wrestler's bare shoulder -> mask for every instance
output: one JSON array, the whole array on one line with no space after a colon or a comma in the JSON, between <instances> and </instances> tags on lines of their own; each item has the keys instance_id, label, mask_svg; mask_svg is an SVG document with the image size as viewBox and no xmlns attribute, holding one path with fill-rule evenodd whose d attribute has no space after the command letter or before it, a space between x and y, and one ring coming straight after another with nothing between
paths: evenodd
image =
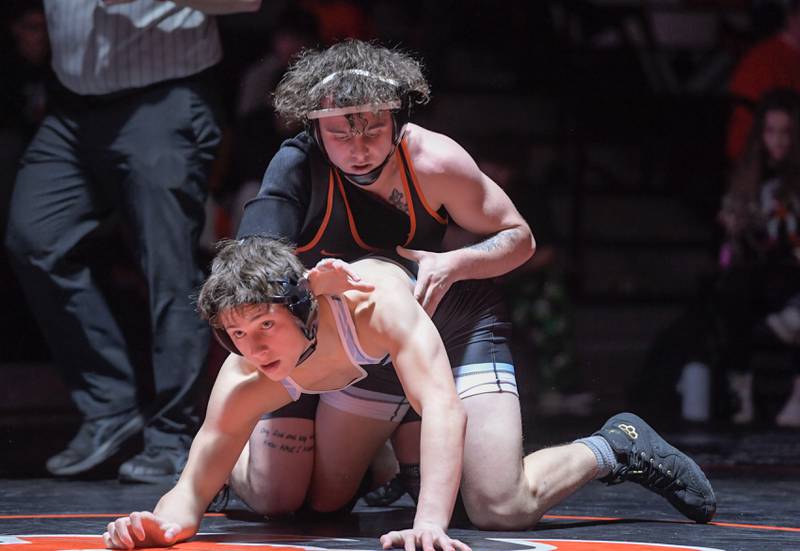
<instances>
[{"instance_id":1,"label":"wrestler's bare shoulder","mask_svg":"<svg viewBox=\"0 0 800 551\"><path fill-rule=\"evenodd\" d=\"M411 275L406 269L399 264L393 261L379 257L363 258L351 264L353 268L363 280L376 286L376 290L386 290L391 291L400 288L411 288Z\"/></svg>"},{"instance_id":2,"label":"wrestler's bare shoulder","mask_svg":"<svg viewBox=\"0 0 800 551\"><path fill-rule=\"evenodd\" d=\"M406 140L408 151L417 173L427 175L445 174L458 169L463 162L472 163L472 159L463 147L454 140L446 135L429 130L417 125L409 124L406 133Z\"/></svg>"},{"instance_id":3,"label":"wrestler's bare shoulder","mask_svg":"<svg viewBox=\"0 0 800 551\"><path fill-rule=\"evenodd\" d=\"M242 356L234 354L230 354L221 367L217 377L217 384L221 384L230 389L242 389L253 385L257 385L263 378L258 376L258 372L257 367L249 362Z\"/></svg>"}]
</instances>

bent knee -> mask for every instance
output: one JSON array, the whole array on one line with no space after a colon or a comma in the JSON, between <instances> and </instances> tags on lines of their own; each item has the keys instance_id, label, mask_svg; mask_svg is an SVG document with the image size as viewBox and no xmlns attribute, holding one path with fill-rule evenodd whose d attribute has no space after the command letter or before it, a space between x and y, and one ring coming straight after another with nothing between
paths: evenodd
<instances>
[{"instance_id":1,"label":"bent knee","mask_svg":"<svg viewBox=\"0 0 800 551\"><path fill-rule=\"evenodd\" d=\"M467 509L467 514L471 523L481 530L505 531L512 530L524 530L532 528L540 519L542 514L533 510L525 510L521 508L487 506L485 504L473 510Z\"/></svg>"},{"instance_id":2,"label":"bent knee","mask_svg":"<svg viewBox=\"0 0 800 551\"><path fill-rule=\"evenodd\" d=\"M327 514L339 512L346 508L350 508L351 504L355 501L355 492L350 493L333 492L325 494L317 495L312 494L309 498L309 506L314 512Z\"/></svg>"},{"instance_id":3,"label":"bent knee","mask_svg":"<svg viewBox=\"0 0 800 551\"><path fill-rule=\"evenodd\" d=\"M464 504L469 520L478 528L482 530L522 530L531 528L539 521L544 512L539 506L537 501L528 494L516 493L512 495L503 496L495 495L480 495L464 496Z\"/></svg>"},{"instance_id":4,"label":"bent knee","mask_svg":"<svg viewBox=\"0 0 800 551\"><path fill-rule=\"evenodd\" d=\"M244 483L231 476L230 484L236 495L244 501L250 509L261 515L270 516L279 516L294 513L302 507L305 500L306 488L286 487L277 487L273 484L262 484L257 482Z\"/></svg>"}]
</instances>

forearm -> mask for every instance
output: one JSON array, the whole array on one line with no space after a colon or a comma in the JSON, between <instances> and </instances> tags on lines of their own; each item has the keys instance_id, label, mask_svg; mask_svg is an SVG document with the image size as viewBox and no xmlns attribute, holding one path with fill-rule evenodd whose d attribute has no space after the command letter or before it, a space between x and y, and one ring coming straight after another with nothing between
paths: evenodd
<instances>
[{"instance_id":1,"label":"forearm","mask_svg":"<svg viewBox=\"0 0 800 551\"><path fill-rule=\"evenodd\" d=\"M179 6L193 8L208 14L215 15L220 15L256 11L260 8L261 0L170 0Z\"/></svg>"},{"instance_id":2,"label":"forearm","mask_svg":"<svg viewBox=\"0 0 800 551\"><path fill-rule=\"evenodd\" d=\"M519 226L503 230L474 244L445 254L453 255L456 267L457 280L480 279L486 279L506 274L525 263L533 254L535 250L535 241L528 226Z\"/></svg>"},{"instance_id":3,"label":"forearm","mask_svg":"<svg viewBox=\"0 0 800 551\"><path fill-rule=\"evenodd\" d=\"M421 488L413 527L432 524L446 529L452 513L460 482L463 459L463 450L466 425L466 415L458 400L452 404L438 404L425 407L421 429L420 453Z\"/></svg>"}]
</instances>

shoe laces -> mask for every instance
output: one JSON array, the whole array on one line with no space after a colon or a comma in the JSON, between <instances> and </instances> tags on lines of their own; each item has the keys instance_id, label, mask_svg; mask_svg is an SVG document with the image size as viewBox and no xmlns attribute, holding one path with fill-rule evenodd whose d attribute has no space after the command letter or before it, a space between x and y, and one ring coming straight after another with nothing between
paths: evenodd
<instances>
[{"instance_id":1,"label":"shoe laces","mask_svg":"<svg viewBox=\"0 0 800 551\"><path fill-rule=\"evenodd\" d=\"M663 495L684 489L685 485L678 479L676 473L657 460L655 456L649 458L644 450L637 453L635 446L631 451L628 464L621 467L618 473L619 478L634 481Z\"/></svg>"}]
</instances>

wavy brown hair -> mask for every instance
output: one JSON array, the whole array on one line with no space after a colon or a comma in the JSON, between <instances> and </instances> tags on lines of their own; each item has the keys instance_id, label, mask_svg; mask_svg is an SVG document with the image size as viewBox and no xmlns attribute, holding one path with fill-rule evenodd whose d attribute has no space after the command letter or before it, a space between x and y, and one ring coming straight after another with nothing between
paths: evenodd
<instances>
[{"instance_id":1,"label":"wavy brown hair","mask_svg":"<svg viewBox=\"0 0 800 551\"><path fill-rule=\"evenodd\" d=\"M273 301L269 298L282 294L283 286L279 281L284 280L297 281L304 275L305 269L296 256L292 245L285 241L262 236L252 236L237 240L221 240L217 245L217 253L212 263L211 273L201 288L197 301L197 308L202 318L208 320L215 326L219 323L218 316L223 312L229 310L239 310L249 305L267 304Z\"/></svg>"},{"instance_id":2,"label":"wavy brown hair","mask_svg":"<svg viewBox=\"0 0 800 551\"><path fill-rule=\"evenodd\" d=\"M324 50L304 50L296 58L276 88L273 101L276 112L287 122L306 122L308 112L320 108L323 99L329 98L335 107L342 107L373 103L382 103L399 99L408 101L411 106L427 103L430 98L430 88L424 76L422 63L403 51L383 47L376 44L351 39L336 44ZM395 81L396 85L385 81L390 80ZM327 76L332 78L323 83ZM365 72L372 76L365 75L360 72Z\"/></svg>"}]
</instances>

